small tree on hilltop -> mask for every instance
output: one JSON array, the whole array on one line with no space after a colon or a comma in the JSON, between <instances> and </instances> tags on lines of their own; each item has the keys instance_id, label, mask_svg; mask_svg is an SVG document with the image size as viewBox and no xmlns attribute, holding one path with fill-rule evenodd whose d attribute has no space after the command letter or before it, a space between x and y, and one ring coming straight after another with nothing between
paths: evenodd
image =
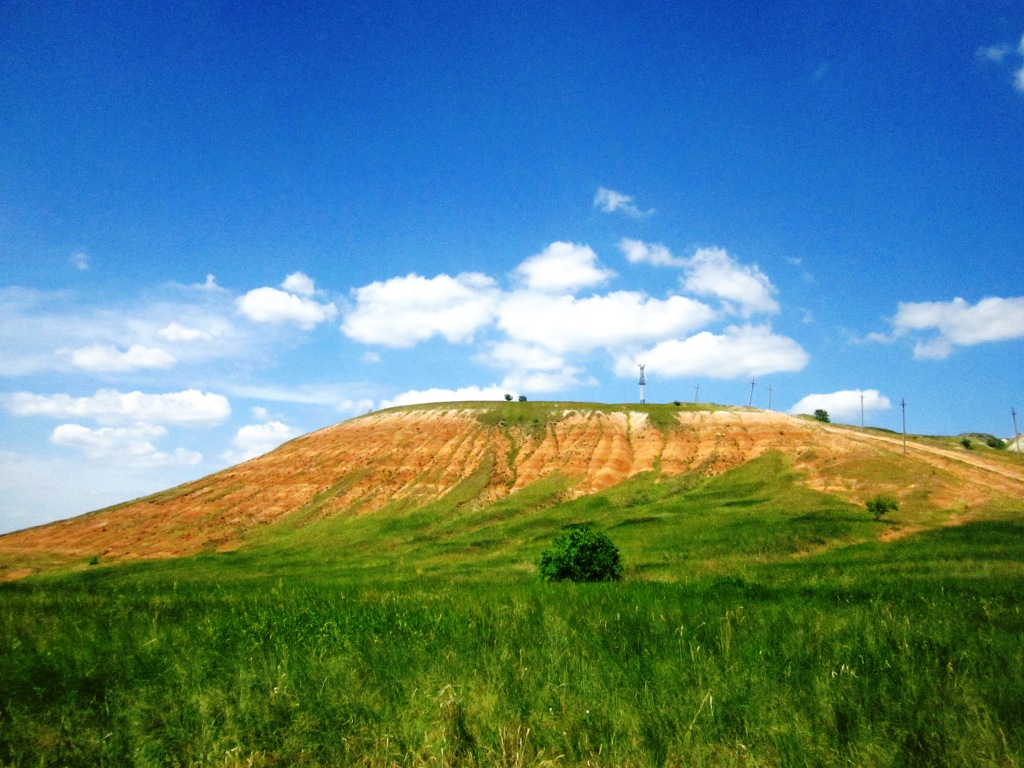
<instances>
[{"instance_id":1,"label":"small tree on hilltop","mask_svg":"<svg viewBox=\"0 0 1024 768\"><path fill-rule=\"evenodd\" d=\"M615 581L621 579L622 567L619 551L605 534L592 530L588 524L567 529L555 539L551 548L542 553L539 563L539 571L542 578L549 581L570 580L576 582Z\"/></svg>"},{"instance_id":2,"label":"small tree on hilltop","mask_svg":"<svg viewBox=\"0 0 1024 768\"><path fill-rule=\"evenodd\" d=\"M526 402L527 400L527 396L523 395L519 395L518 397L518 401L521 402Z\"/></svg>"},{"instance_id":3,"label":"small tree on hilltop","mask_svg":"<svg viewBox=\"0 0 1024 768\"><path fill-rule=\"evenodd\" d=\"M511 394L507 393L503 396L506 401L511 402L513 398Z\"/></svg>"},{"instance_id":4,"label":"small tree on hilltop","mask_svg":"<svg viewBox=\"0 0 1024 768\"><path fill-rule=\"evenodd\" d=\"M823 409L816 409L813 414L813 418L818 421L824 423L830 423L829 415L827 411Z\"/></svg>"}]
</instances>

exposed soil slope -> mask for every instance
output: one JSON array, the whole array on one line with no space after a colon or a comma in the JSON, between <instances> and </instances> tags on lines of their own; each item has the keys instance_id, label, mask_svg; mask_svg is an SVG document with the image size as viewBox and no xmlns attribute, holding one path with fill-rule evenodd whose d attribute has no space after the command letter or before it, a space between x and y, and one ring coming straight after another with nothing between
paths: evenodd
<instances>
[{"instance_id":1,"label":"exposed soil slope","mask_svg":"<svg viewBox=\"0 0 1024 768\"><path fill-rule=\"evenodd\" d=\"M858 430L828 426L776 413L738 408L640 410L636 407L528 404L521 412L538 418L515 418L515 407L479 403L396 409L370 414L300 437L261 457L163 493L79 517L0 537L0 557L47 553L68 557L146 558L179 556L210 548L235 548L252 529L287 519L305 524L327 516L377 513L389 504L418 504L441 497L472 475L486 474L487 481L475 504L497 500L552 472L573 479L572 495L594 493L642 472L719 474L772 450L787 453L811 486L859 503L879 492L898 493L905 503L960 514L997 496L1024 499L1024 469L1012 463L912 443L906 457L900 441Z\"/></svg>"}]
</instances>

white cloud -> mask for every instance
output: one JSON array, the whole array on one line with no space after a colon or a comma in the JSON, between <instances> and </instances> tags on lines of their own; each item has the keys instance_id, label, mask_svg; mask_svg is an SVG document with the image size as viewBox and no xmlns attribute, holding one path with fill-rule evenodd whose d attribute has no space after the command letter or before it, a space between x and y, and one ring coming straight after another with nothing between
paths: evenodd
<instances>
[{"instance_id":1,"label":"white cloud","mask_svg":"<svg viewBox=\"0 0 1024 768\"><path fill-rule=\"evenodd\" d=\"M588 246L566 242L553 242L543 251L527 259L516 268L515 273L527 289L552 293L573 292L579 289L600 284L614 276L614 272L597 266L597 254Z\"/></svg>"},{"instance_id":2,"label":"white cloud","mask_svg":"<svg viewBox=\"0 0 1024 768\"><path fill-rule=\"evenodd\" d=\"M55 428L49 440L56 445L73 448L81 451L90 459L101 459L127 465L144 466L164 466L173 464L196 465L202 460L202 454L179 448L170 454L157 450L152 441L166 435L166 428L152 424L139 423L128 427L104 427L93 429L77 424L63 424Z\"/></svg>"},{"instance_id":3,"label":"white cloud","mask_svg":"<svg viewBox=\"0 0 1024 768\"><path fill-rule=\"evenodd\" d=\"M654 209L642 211L634 205L633 198L602 186L598 189L593 202L594 206L607 213L622 212L633 218L639 218L654 214Z\"/></svg>"},{"instance_id":4,"label":"white cloud","mask_svg":"<svg viewBox=\"0 0 1024 768\"><path fill-rule=\"evenodd\" d=\"M310 330L320 323L333 319L337 314L337 308L334 303L321 304L307 297L269 287L262 287L248 292L236 300L236 305L239 311L254 322L279 324L292 323L305 330Z\"/></svg>"},{"instance_id":5,"label":"white cloud","mask_svg":"<svg viewBox=\"0 0 1024 768\"><path fill-rule=\"evenodd\" d=\"M1014 82L1016 90L1024 92L1024 67L1016 71L1015 76Z\"/></svg>"},{"instance_id":6,"label":"white cloud","mask_svg":"<svg viewBox=\"0 0 1024 768\"><path fill-rule=\"evenodd\" d=\"M663 300L648 297L641 293L620 291L581 299L570 296L553 296L523 292L512 294L502 303L498 325L514 341L542 347L558 353L585 352L600 348L617 348L664 339L699 328L715 318L715 312L703 303L682 296L673 296Z\"/></svg>"},{"instance_id":7,"label":"white cloud","mask_svg":"<svg viewBox=\"0 0 1024 768\"><path fill-rule=\"evenodd\" d=\"M979 48L976 53L978 57L995 62L1001 62L1010 51L1010 47L1006 45L994 45L990 46L984 46Z\"/></svg>"},{"instance_id":8,"label":"white cloud","mask_svg":"<svg viewBox=\"0 0 1024 768\"><path fill-rule=\"evenodd\" d=\"M647 263L657 266L674 266L681 267L687 264L686 260L672 256L668 248L660 244L648 244L641 241L624 238L619 242L619 247L630 263Z\"/></svg>"},{"instance_id":9,"label":"white cloud","mask_svg":"<svg viewBox=\"0 0 1024 768\"><path fill-rule=\"evenodd\" d=\"M226 390L234 396L268 401L333 407L341 413L350 414L364 413L373 407L373 400L366 397L358 397L359 392L353 393L353 387L333 385L302 385L293 387L281 386L249 386L227 385Z\"/></svg>"},{"instance_id":10,"label":"white cloud","mask_svg":"<svg viewBox=\"0 0 1024 768\"><path fill-rule=\"evenodd\" d=\"M138 391L123 393L113 390L99 390L91 397L73 397L67 394L39 395L27 392L19 392L3 397L7 410L14 416L43 416L55 418L88 418L103 424L116 424L134 422L143 422L151 424L173 424L195 427L206 427L218 424L228 417L231 411L228 399L220 395L192 390L162 394L146 394Z\"/></svg>"},{"instance_id":11,"label":"white cloud","mask_svg":"<svg viewBox=\"0 0 1024 768\"><path fill-rule=\"evenodd\" d=\"M737 304L740 315L747 317L755 313L774 313L780 309L774 298L776 290L767 277L756 265L742 265L728 255L727 251L717 248L702 248L697 251L693 257L687 260L684 284L686 289L703 296L713 296L731 304Z\"/></svg>"},{"instance_id":12,"label":"white cloud","mask_svg":"<svg viewBox=\"0 0 1024 768\"><path fill-rule=\"evenodd\" d=\"M280 287L287 292L304 296L313 296L316 291L313 279L301 272L296 272L288 275L282 283Z\"/></svg>"},{"instance_id":13,"label":"white cloud","mask_svg":"<svg viewBox=\"0 0 1024 768\"><path fill-rule=\"evenodd\" d=\"M914 353L916 359L943 359L949 356L955 346L971 346L982 343L1024 338L1024 297L1008 298L989 297L972 306L959 297L949 302L900 303L893 322L895 336L901 336L909 333L934 330L938 334L933 338L917 342Z\"/></svg>"},{"instance_id":14,"label":"white cloud","mask_svg":"<svg viewBox=\"0 0 1024 768\"><path fill-rule=\"evenodd\" d=\"M89 270L90 266L89 255L82 251L75 251L70 257L69 261L75 268L81 271Z\"/></svg>"},{"instance_id":15,"label":"white cloud","mask_svg":"<svg viewBox=\"0 0 1024 768\"><path fill-rule=\"evenodd\" d=\"M398 406L450 402L473 401L495 401L504 400L504 395L510 391L503 387L493 385L488 387L471 386L455 389L433 388L425 390L411 390L401 394L392 399L382 401L380 407L387 408Z\"/></svg>"},{"instance_id":16,"label":"white cloud","mask_svg":"<svg viewBox=\"0 0 1024 768\"><path fill-rule=\"evenodd\" d=\"M832 419L850 420L859 419L861 414L862 400L864 413L886 410L891 408L891 401L886 397L881 395L878 390L844 390L826 394L808 394L789 409L789 414L813 414L815 410L820 409L826 410Z\"/></svg>"},{"instance_id":17,"label":"white cloud","mask_svg":"<svg viewBox=\"0 0 1024 768\"><path fill-rule=\"evenodd\" d=\"M239 429L232 441L232 450L226 452L221 456L226 461L234 463L245 461L268 452L285 442L299 435L298 431L280 421L271 421L266 423L245 425Z\"/></svg>"},{"instance_id":18,"label":"white cloud","mask_svg":"<svg viewBox=\"0 0 1024 768\"><path fill-rule=\"evenodd\" d=\"M262 422L265 422L270 420L269 412L265 407L259 406L254 406L251 410L254 417Z\"/></svg>"},{"instance_id":19,"label":"white cloud","mask_svg":"<svg viewBox=\"0 0 1024 768\"><path fill-rule=\"evenodd\" d=\"M648 373L665 378L696 376L718 379L728 379L802 370L810 358L797 342L787 337L773 334L767 326L746 326L740 327L730 326L720 335L705 331L683 340L668 340L639 355L622 355L617 359L615 369L618 376L634 376L638 362L646 363Z\"/></svg>"},{"instance_id":20,"label":"white cloud","mask_svg":"<svg viewBox=\"0 0 1024 768\"><path fill-rule=\"evenodd\" d=\"M177 362L175 357L163 349L135 344L123 352L115 346L111 345L96 344L88 347L66 351L75 367L97 373L122 372L153 368L169 368Z\"/></svg>"},{"instance_id":21,"label":"white cloud","mask_svg":"<svg viewBox=\"0 0 1024 768\"><path fill-rule=\"evenodd\" d=\"M444 274L429 279L413 274L367 285L355 290L355 306L346 316L341 326L342 332L356 341L394 347L409 347L439 334L452 344L469 342L477 330L491 322L495 313L498 294L494 279L478 273L464 273L453 277Z\"/></svg>"},{"instance_id":22,"label":"white cloud","mask_svg":"<svg viewBox=\"0 0 1024 768\"><path fill-rule=\"evenodd\" d=\"M502 387L506 392L543 393L559 392L581 385L593 385L597 383L592 377L580 378L583 372L580 368L572 366L566 366L557 370L528 370L514 371L505 376L502 382Z\"/></svg>"},{"instance_id":23,"label":"white cloud","mask_svg":"<svg viewBox=\"0 0 1024 768\"><path fill-rule=\"evenodd\" d=\"M542 347L513 341L503 341L489 344L485 350L474 359L478 362L501 369L524 370L551 370L562 368L566 362L562 356Z\"/></svg>"},{"instance_id":24,"label":"white cloud","mask_svg":"<svg viewBox=\"0 0 1024 768\"><path fill-rule=\"evenodd\" d=\"M156 335L162 339L172 342L210 341L215 338L213 333L199 329L182 325L176 322L172 322L157 331Z\"/></svg>"}]
</instances>

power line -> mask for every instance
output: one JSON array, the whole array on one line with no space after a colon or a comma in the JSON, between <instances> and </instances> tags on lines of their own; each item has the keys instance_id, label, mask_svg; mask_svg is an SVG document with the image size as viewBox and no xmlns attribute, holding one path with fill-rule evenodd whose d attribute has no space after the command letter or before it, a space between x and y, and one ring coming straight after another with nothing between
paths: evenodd
<instances>
[{"instance_id":1,"label":"power line","mask_svg":"<svg viewBox=\"0 0 1024 768\"><path fill-rule=\"evenodd\" d=\"M1017 450L1019 460L1021 457L1021 452L1020 439L1017 426L1016 415L1017 415L1014 407L1011 407L1011 414L1013 419L1014 431L1014 440Z\"/></svg>"},{"instance_id":2,"label":"power line","mask_svg":"<svg viewBox=\"0 0 1024 768\"><path fill-rule=\"evenodd\" d=\"M899 403L901 408L903 409L903 456L906 456L906 401L904 398L900 397Z\"/></svg>"}]
</instances>

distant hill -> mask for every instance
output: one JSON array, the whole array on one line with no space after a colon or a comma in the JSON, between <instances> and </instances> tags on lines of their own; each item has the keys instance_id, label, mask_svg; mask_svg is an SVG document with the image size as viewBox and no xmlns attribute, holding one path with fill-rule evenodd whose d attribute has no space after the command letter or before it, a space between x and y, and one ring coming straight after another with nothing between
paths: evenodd
<instances>
[{"instance_id":1,"label":"distant hill","mask_svg":"<svg viewBox=\"0 0 1024 768\"><path fill-rule=\"evenodd\" d=\"M464 509L481 509L556 476L562 479L561 501L595 494L641 474L655 482L686 475L696 478L722 475L766 454L783 454L801 484L858 505L881 492L899 497L909 533L919 524L948 524L968 519L996 499L1024 499L1024 467L1010 451L990 449L982 440L967 451L956 438L909 438L905 450L901 434L827 424L774 412L710 405L611 405L555 402L485 403L471 402L397 408L369 414L297 438L267 454L193 482L153 495L75 518L0 536L0 575L11 577L32 571L25 562L68 562L96 556L109 560L176 557L204 551L237 549L276 526L305 527L327 520L391 514L447 498Z\"/></svg>"}]
</instances>

